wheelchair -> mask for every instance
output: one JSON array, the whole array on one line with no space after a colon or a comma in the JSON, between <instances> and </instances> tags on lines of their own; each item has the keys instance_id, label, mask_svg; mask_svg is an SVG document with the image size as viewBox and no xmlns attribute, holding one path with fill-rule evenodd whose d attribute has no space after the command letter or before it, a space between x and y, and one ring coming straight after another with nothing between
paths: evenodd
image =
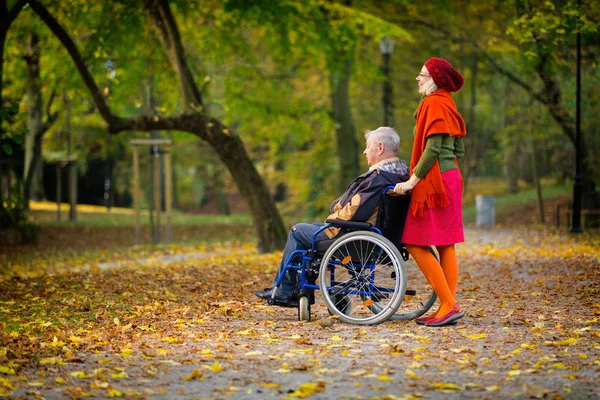
<instances>
[{"instance_id":1,"label":"wheelchair","mask_svg":"<svg viewBox=\"0 0 600 400\"><path fill-rule=\"evenodd\" d=\"M272 298L268 299L268 304L276 304L275 295L286 273L294 278L296 286L295 293L298 297L298 320L311 321L311 305L315 304L314 291L320 290L330 314L337 316L343 322L360 325L374 325L389 320L409 320L417 318L427 312L436 301L437 296L401 242L404 225L410 202L410 196L394 196L386 194L395 186L386 186L381 193L377 220L374 227L371 223L340 220L330 220L313 235L310 249L293 251L276 280ZM316 241L317 234L330 227L337 227L342 230L334 239ZM434 249L429 250L437 257Z\"/></svg>"}]
</instances>

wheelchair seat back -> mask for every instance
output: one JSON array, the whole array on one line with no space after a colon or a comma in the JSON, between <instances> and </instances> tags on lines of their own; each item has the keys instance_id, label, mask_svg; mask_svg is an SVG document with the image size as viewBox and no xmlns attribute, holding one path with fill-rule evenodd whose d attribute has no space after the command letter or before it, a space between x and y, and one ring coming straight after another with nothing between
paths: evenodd
<instances>
[{"instance_id":1,"label":"wheelchair seat back","mask_svg":"<svg viewBox=\"0 0 600 400\"><path fill-rule=\"evenodd\" d=\"M409 210L410 202L410 195L400 196L394 196L382 194L380 202L376 225L382 232L383 236L390 240L399 250L402 246L402 237L407 214Z\"/></svg>"}]
</instances>

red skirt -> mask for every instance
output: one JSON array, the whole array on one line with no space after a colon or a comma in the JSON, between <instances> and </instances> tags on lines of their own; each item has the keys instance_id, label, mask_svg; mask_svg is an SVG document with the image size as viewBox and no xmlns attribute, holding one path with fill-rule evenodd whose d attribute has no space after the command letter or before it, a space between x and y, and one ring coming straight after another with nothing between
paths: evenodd
<instances>
[{"instance_id":1,"label":"red skirt","mask_svg":"<svg viewBox=\"0 0 600 400\"><path fill-rule=\"evenodd\" d=\"M405 244L425 246L449 245L464 242L464 234L462 216L462 193L463 187L460 174L456 168L442 173L442 179L449 203L445 208L425 208L422 216L413 216L411 211L409 210L405 224L402 241Z\"/></svg>"}]
</instances>

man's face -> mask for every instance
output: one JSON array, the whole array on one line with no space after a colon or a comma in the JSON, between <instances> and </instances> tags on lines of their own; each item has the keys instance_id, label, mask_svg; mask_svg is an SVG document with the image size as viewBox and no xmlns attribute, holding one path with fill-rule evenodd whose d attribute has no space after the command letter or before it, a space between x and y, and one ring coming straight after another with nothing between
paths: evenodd
<instances>
[{"instance_id":1,"label":"man's face","mask_svg":"<svg viewBox=\"0 0 600 400\"><path fill-rule=\"evenodd\" d=\"M380 161L379 159L383 151L383 144L375 140L372 135L366 140L366 147L363 153L366 157L368 165L371 166L375 164Z\"/></svg>"}]
</instances>

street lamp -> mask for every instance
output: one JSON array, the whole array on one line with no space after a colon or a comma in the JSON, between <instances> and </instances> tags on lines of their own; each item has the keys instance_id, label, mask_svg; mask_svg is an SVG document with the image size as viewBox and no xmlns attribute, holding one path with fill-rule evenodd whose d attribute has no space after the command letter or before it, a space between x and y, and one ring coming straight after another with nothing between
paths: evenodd
<instances>
[{"instance_id":1,"label":"street lamp","mask_svg":"<svg viewBox=\"0 0 600 400\"><path fill-rule=\"evenodd\" d=\"M577 61L576 84L576 142L575 147L576 169L574 181L573 200L573 212L572 225L570 231L572 233L582 233L581 222L581 215L583 192L583 180L581 168L581 129L580 125L581 115L581 34L581 24L578 22L577 41ZM581 14L581 0L578 1L579 11Z\"/></svg>"},{"instance_id":2,"label":"street lamp","mask_svg":"<svg viewBox=\"0 0 600 400\"><path fill-rule=\"evenodd\" d=\"M391 65L390 67L391 56L393 52L394 40L385 36L383 36L380 41L379 45L383 60L383 72L385 79L383 83L383 95L382 99L383 107L383 125L388 126L392 125L392 117L393 113L392 108L392 86L390 77L391 73Z\"/></svg>"}]
</instances>

